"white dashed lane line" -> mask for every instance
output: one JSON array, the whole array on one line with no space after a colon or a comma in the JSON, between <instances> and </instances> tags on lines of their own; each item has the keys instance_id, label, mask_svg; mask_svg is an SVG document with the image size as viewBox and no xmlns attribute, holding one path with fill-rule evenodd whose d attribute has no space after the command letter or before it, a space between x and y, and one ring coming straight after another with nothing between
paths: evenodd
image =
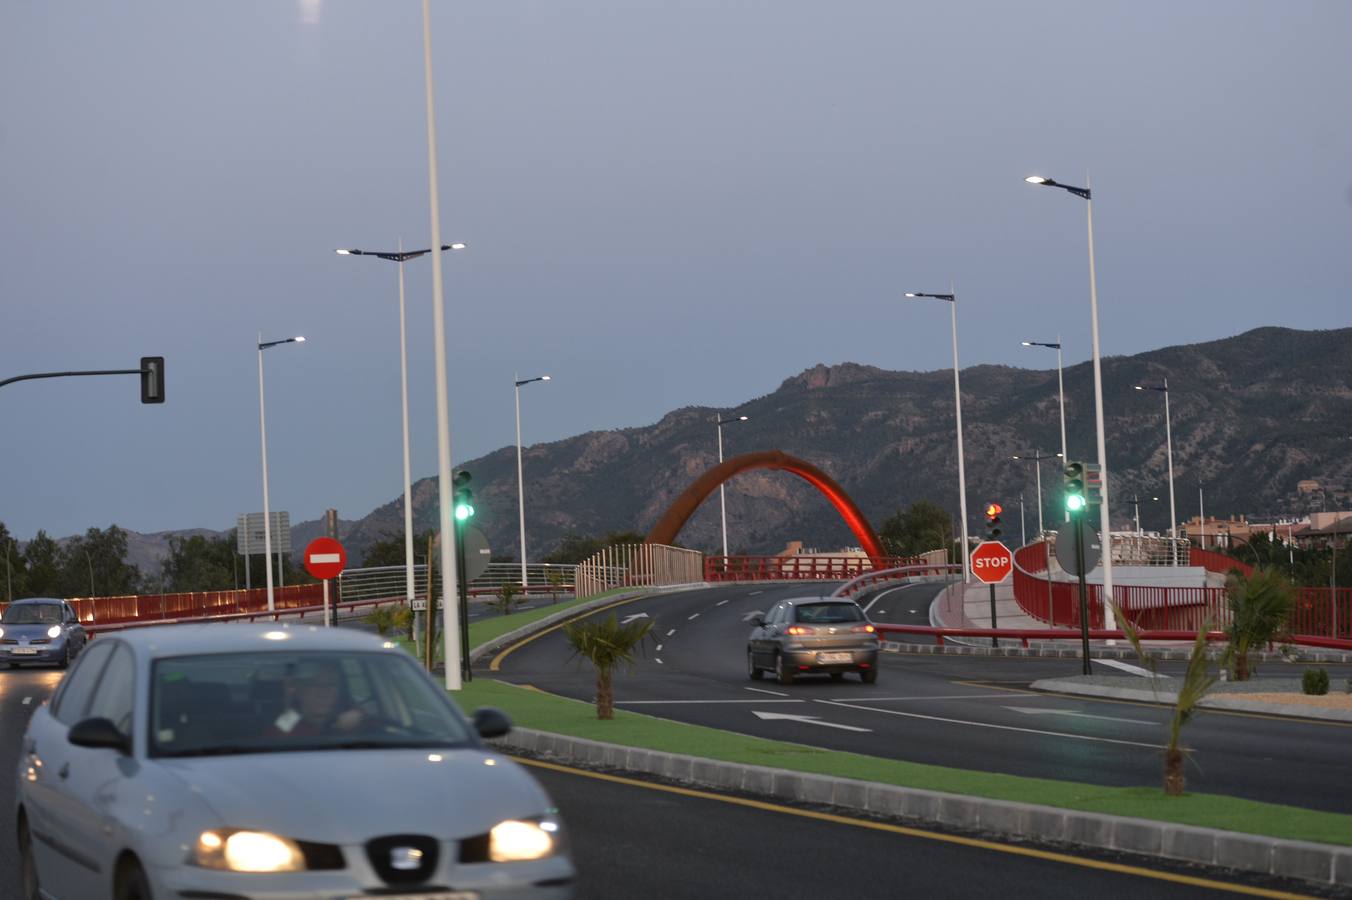
<instances>
[{"instance_id":1,"label":"white dashed lane line","mask_svg":"<svg viewBox=\"0 0 1352 900\"><path fill-rule=\"evenodd\" d=\"M670 637L676 633L676 629L672 629L667 632L667 633L666 637Z\"/></svg>"},{"instance_id":2,"label":"white dashed lane line","mask_svg":"<svg viewBox=\"0 0 1352 900\"><path fill-rule=\"evenodd\" d=\"M656 652L660 652L663 648L663 644L659 644L655 647Z\"/></svg>"},{"instance_id":3,"label":"white dashed lane line","mask_svg":"<svg viewBox=\"0 0 1352 900\"><path fill-rule=\"evenodd\" d=\"M716 606L722 606L729 602L730 601L726 599L716 603Z\"/></svg>"},{"instance_id":4,"label":"white dashed lane line","mask_svg":"<svg viewBox=\"0 0 1352 900\"><path fill-rule=\"evenodd\" d=\"M790 696L786 693L765 689L750 687L746 687L745 690L781 697L785 697Z\"/></svg>"},{"instance_id":5,"label":"white dashed lane line","mask_svg":"<svg viewBox=\"0 0 1352 900\"><path fill-rule=\"evenodd\" d=\"M31 704L33 698L30 696L25 696L22 701L22 705L26 706Z\"/></svg>"},{"instance_id":6,"label":"white dashed lane line","mask_svg":"<svg viewBox=\"0 0 1352 900\"><path fill-rule=\"evenodd\" d=\"M688 617L688 620L693 620L699 617L700 613L694 613Z\"/></svg>"}]
</instances>

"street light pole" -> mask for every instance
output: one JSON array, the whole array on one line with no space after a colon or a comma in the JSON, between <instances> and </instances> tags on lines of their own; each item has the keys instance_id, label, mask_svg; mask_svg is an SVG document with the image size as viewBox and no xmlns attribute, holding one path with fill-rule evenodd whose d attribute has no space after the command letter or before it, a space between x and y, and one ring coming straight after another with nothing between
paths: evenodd
<instances>
[{"instance_id":1,"label":"street light pole","mask_svg":"<svg viewBox=\"0 0 1352 900\"><path fill-rule=\"evenodd\" d=\"M520 386L538 381L550 381L552 376L546 375L521 380L518 375L514 375L516 426L516 440L519 498L519 513L521 560L521 585L524 593L527 588L527 558L524 507L524 491L520 407Z\"/></svg>"},{"instance_id":2,"label":"street light pole","mask_svg":"<svg viewBox=\"0 0 1352 900\"><path fill-rule=\"evenodd\" d=\"M967 510L961 410L961 402L956 313L956 293L940 294L909 292L904 296L911 299L930 298L950 302L951 311L952 348L955 396L955 404L957 459L959 486L961 544L963 577L964 584L968 581L970 571L969 558Z\"/></svg>"},{"instance_id":3,"label":"street light pole","mask_svg":"<svg viewBox=\"0 0 1352 900\"><path fill-rule=\"evenodd\" d=\"M1180 566L1177 544L1176 512L1174 486L1174 477L1172 459L1171 422L1168 384L1166 377L1161 386L1145 385L1138 385L1134 386L1136 390L1150 390L1163 393L1165 402L1166 428L1166 442L1169 486L1171 554L1174 567Z\"/></svg>"},{"instance_id":4,"label":"street light pole","mask_svg":"<svg viewBox=\"0 0 1352 900\"><path fill-rule=\"evenodd\" d=\"M87 550L83 550L84 554L86 557L89 573L90 581L90 594L91 598L94 597L96 592L92 567L92 560Z\"/></svg>"},{"instance_id":5,"label":"street light pole","mask_svg":"<svg viewBox=\"0 0 1352 900\"><path fill-rule=\"evenodd\" d=\"M446 689L458 691L462 688L459 617L453 614L450 599L456 593L457 569L455 529L453 524L451 456L445 322L441 253L433 254L433 301L438 453L439 524L441 536L442 601ZM432 246L441 247L438 186L435 112L430 25L430 1L422 0L423 39L429 178L429 199ZM429 596L429 614L433 606Z\"/></svg>"},{"instance_id":6,"label":"street light pole","mask_svg":"<svg viewBox=\"0 0 1352 900\"><path fill-rule=\"evenodd\" d=\"M721 481L719 486L720 496L720 504L722 531L722 548L725 561L728 556L728 546L725 495L724 486ZM718 459L720 466L724 460L723 451L722 428L724 424L747 421L748 417L744 415L726 420L716 416L716 423L718 442Z\"/></svg>"},{"instance_id":7,"label":"street light pole","mask_svg":"<svg viewBox=\"0 0 1352 900\"><path fill-rule=\"evenodd\" d=\"M263 351L271 347L295 342L302 343L306 340L304 336L297 336L276 341L264 342L260 331L257 344L258 355L261 453L262 459L263 493L263 511L265 544L264 551L268 608L269 613L275 611L270 515L264 388L264 374Z\"/></svg>"},{"instance_id":8,"label":"street light pole","mask_svg":"<svg viewBox=\"0 0 1352 900\"><path fill-rule=\"evenodd\" d=\"M430 248L405 252L400 238L396 252L368 251L344 248L335 250L338 255L351 256L370 256L398 263L402 421L404 499L406 582L406 598L411 608L416 594L414 564L411 483L408 388L404 262L423 256L431 252ZM449 245L441 245L441 251L465 249L464 243L457 242Z\"/></svg>"},{"instance_id":9,"label":"street light pole","mask_svg":"<svg viewBox=\"0 0 1352 900\"><path fill-rule=\"evenodd\" d=\"M1054 348L1057 353L1057 363L1060 422L1060 431L1062 450L1060 455L1063 460L1068 460L1064 386L1063 377L1063 347L1061 335L1059 333L1055 342L1043 342L1023 341L1022 346ZM1070 510L1064 510L1065 521L1070 522Z\"/></svg>"},{"instance_id":10,"label":"street light pole","mask_svg":"<svg viewBox=\"0 0 1352 900\"><path fill-rule=\"evenodd\" d=\"M1086 200L1091 303L1092 352L1095 396L1096 439L1101 482L1100 518L1103 578L1105 628L1115 630L1116 624L1111 602L1113 598L1111 533L1111 522L1109 502L1109 474L1107 460L1103 406L1099 322L1094 249L1091 189L1068 186L1040 176L1030 176L1024 180L1033 184L1060 188Z\"/></svg>"},{"instance_id":11,"label":"street light pole","mask_svg":"<svg viewBox=\"0 0 1352 900\"><path fill-rule=\"evenodd\" d=\"M1061 454L1047 455L1042 455L1039 448L1031 454L1013 455L1013 459L1033 462L1036 476L1038 516L1039 536L1045 532L1044 528L1042 504L1042 492L1040 476L1040 462L1047 459L1054 459L1062 456Z\"/></svg>"}]
</instances>

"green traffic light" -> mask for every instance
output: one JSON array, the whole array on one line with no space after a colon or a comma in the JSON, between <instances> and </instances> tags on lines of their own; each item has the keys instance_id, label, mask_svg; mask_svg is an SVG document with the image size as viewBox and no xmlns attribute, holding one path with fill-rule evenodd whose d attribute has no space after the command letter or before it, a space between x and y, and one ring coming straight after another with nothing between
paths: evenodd
<instances>
[{"instance_id":1,"label":"green traffic light","mask_svg":"<svg viewBox=\"0 0 1352 900\"><path fill-rule=\"evenodd\" d=\"M462 503L455 506L454 513L457 520L464 521L472 517L475 511L472 505Z\"/></svg>"},{"instance_id":2,"label":"green traffic light","mask_svg":"<svg viewBox=\"0 0 1352 900\"><path fill-rule=\"evenodd\" d=\"M1068 510L1072 512L1078 511L1084 508L1086 504L1085 498L1077 494L1070 494L1066 496L1065 504Z\"/></svg>"}]
</instances>

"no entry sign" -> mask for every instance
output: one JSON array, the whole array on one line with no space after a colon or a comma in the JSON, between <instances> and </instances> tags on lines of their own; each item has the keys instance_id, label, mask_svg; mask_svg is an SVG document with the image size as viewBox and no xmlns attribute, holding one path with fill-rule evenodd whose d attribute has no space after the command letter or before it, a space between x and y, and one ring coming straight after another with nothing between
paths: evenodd
<instances>
[{"instance_id":1,"label":"no entry sign","mask_svg":"<svg viewBox=\"0 0 1352 900\"><path fill-rule=\"evenodd\" d=\"M970 562L973 573L977 579L986 584L996 584L1005 580L1011 572L1013 565L1012 554L1004 544L997 541L983 542L971 555Z\"/></svg>"},{"instance_id":2,"label":"no entry sign","mask_svg":"<svg viewBox=\"0 0 1352 900\"><path fill-rule=\"evenodd\" d=\"M321 537L313 540L306 548L304 555L304 566L310 575L321 580L327 580L338 576L344 570L346 558L344 548L336 539Z\"/></svg>"}]
</instances>

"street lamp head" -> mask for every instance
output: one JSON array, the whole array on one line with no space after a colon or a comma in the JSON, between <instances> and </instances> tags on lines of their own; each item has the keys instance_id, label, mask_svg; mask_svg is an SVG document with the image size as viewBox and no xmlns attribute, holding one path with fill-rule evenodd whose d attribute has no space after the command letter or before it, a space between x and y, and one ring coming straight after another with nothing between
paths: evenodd
<instances>
[{"instance_id":1,"label":"street lamp head","mask_svg":"<svg viewBox=\"0 0 1352 900\"><path fill-rule=\"evenodd\" d=\"M906 292L905 295L906 298L917 298L919 295L913 292Z\"/></svg>"},{"instance_id":2,"label":"street lamp head","mask_svg":"<svg viewBox=\"0 0 1352 900\"><path fill-rule=\"evenodd\" d=\"M1143 386L1139 385L1133 385L1134 389L1140 391L1145 389Z\"/></svg>"},{"instance_id":3,"label":"street lamp head","mask_svg":"<svg viewBox=\"0 0 1352 900\"><path fill-rule=\"evenodd\" d=\"M545 375L541 377L542 382L543 381L549 381L551 380L551 376L547 375Z\"/></svg>"},{"instance_id":4,"label":"street lamp head","mask_svg":"<svg viewBox=\"0 0 1352 900\"><path fill-rule=\"evenodd\" d=\"M306 337L298 335L293 339L297 342L302 343L306 341Z\"/></svg>"},{"instance_id":5,"label":"street lamp head","mask_svg":"<svg viewBox=\"0 0 1352 900\"><path fill-rule=\"evenodd\" d=\"M740 421L746 421L748 420L748 416L744 415L738 417L739 422Z\"/></svg>"},{"instance_id":6,"label":"street lamp head","mask_svg":"<svg viewBox=\"0 0 1352 900\"><path fill-rule=\"evenodd\" d=\"M445 250L449 249L452 250L461 250L465 249L467 245L462 242L457 242L447 245L443 245L442 249Z\"/></svg>"},{"instance_id":7,"label":"street lamp head","mask_svg":"<svg viewBox=\"0 0 1352 900\"><path fill-rule=\"evenodd\" d=\"M1023 341L1021 342L1022 346L1033 346L1035 345L1031 342L1027 341Z\"/></svg>"},{"instance_id":8,"label":"street lamp head","mask_svg":"<svg viewBox=\"0 0 1352 900\"><path fill-rule=\"evenodd\" d=\"M1036 175L1031 175L1024 179L1027 183L1039 185L1045 184L1054 185L1054 182L1044 177Z\"/></svg>"},{"instance_id":9,"label":"street lamp head","mask_svg":"<svg viewBox=\"0 0 1352 900\"><path fill-rule=\"evenodd\" d=\"M359 253L361 252L356 250L350 249L345 249L341 248L334 251L340 255L352 255L355 253Z\"/></svg>"}]
</instances>

